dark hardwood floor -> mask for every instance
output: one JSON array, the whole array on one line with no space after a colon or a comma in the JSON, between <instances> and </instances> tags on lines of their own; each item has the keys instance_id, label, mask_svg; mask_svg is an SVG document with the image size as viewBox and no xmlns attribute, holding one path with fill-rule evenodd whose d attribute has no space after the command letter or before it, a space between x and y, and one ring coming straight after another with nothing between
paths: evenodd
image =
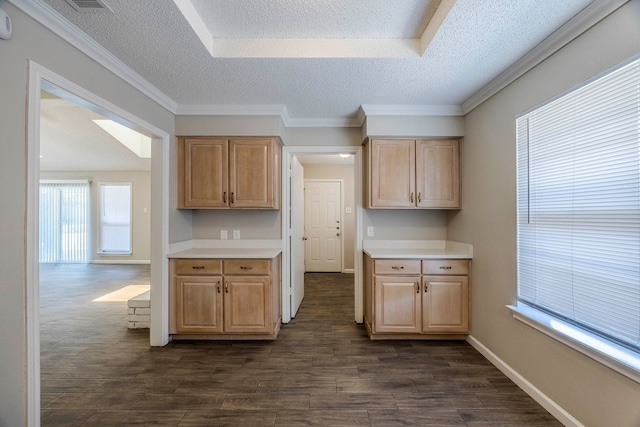
<instances>
[{"instance_id":1,"label":"dark hardwood floor","mask_svg":"<svg viewBox=\"0 0 640 427\"><path fill-rule=\"evenodd\" d=\"M127 330L126 302L92 302L96 298L129 284L148 283L148 266L54 265L41 267L41 350L42 426L49 426L275 426L562 426L557 421L465 342L369 341L363 326L353 322L353 275L307 273L305 298L296 319L283 327L277 340L272 342L228 341L176 341L163 348L149 348L148 330Z\"/></svg>"}]
</instances>

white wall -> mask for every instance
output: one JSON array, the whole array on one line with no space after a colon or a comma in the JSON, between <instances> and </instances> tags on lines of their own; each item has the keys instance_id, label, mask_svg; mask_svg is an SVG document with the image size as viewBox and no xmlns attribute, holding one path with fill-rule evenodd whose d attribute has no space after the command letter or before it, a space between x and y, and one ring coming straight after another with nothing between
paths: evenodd
<instances>
[{"instance_id":1,"label":"white wall","mask_svg":"<svg viewBox=\"0 0 640 427\"><path fill-rule=\"evenodd\" d=\"M343 165L337 164L304 164L304 179L341 179L344 183L343 194L344 204L342 207L342 211L344 222L341 227L344 246L344 262L343 269L354 269L355 225L355 217L356 213L354 195L354 164ZM346 213L346 207L351 207L351 213Z\"/></svg>"},{"instance_id":2,"label":"white wall","mask_svg":"<svg viewBox=\"0 0 640 427\"><path fill-rule=\"evenodd\" d=\"M474 244L472 295L472 335L544 393L586 426L636 427L640 425L640 385L514 319L505 305L516 303L516 188L515 119L516 115L635 55L640 54L640 1L633 0L624 6L467 115L465 124L464 157L464 209L450 213L448 224L448 238Z\"/></svg>"},{"instance_id":3,"label":"white wall","mask_svg":"<svg viewBox=\"0 0 640 427\"><path fill-rule=\"evenodd\" d=\"M141 171L40 171L40 179L87 179L91 181L90 188L90 229L91 247L89 255L90 262L101 262L110 263L144 261L150 261L150 218L151 214L150 207L151 198L150 179L150 172ZM102 182L114 183L119 182L132 184L132 254L127 256L119 255L102 255L98 253L99 237L99 190L98 184Z\"/></svg>"},{"instance_id":4,"label":"white wall","mask_svg":"<svg viewBox=\"0 0 640 427\"><path fill-rule=\"evenodd\" d=\"M26 206L26 124L27 74L28 60L32 59L41 65L66 78L168 133L173 135L174 119L173 115L85 56L10 4L0 0L0 5L10 16L13 22L13 37L8 40L0 40L0 128L2 132L2 155L0 159L0 197L4 201L0 216L0 293L2 300L0 311L0 324L5 325L0 334L0 426L23 426L26 419L27 380L26 373L27 355L25 302L26 286L25 230ZM181 234L178 226L176 233Z\"/></svg>"}]
</instances>

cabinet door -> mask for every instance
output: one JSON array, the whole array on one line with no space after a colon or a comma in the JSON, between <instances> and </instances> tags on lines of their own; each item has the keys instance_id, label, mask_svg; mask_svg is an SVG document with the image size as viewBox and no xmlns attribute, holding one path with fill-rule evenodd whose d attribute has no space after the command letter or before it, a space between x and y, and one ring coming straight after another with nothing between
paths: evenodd
<instances>
[{"instance_id":1,"label":"cabinet door","mask_svg":"<svg viewBox=\"0 0 640 427\"><path fill-rule=\"evenodd\" d=\"M461 208L459 140L417 140L416 145L416 169L417 193L417 206L421 208Z\"/></svg>"},{"instance_id":2,"label":"cabinet door","mask_svg":"<svg viewBox=\"0 0 640 427\"><path fill-rule=\"evenodd\" d=\"M224 314L225 332L230 333L272 333L271 312L272 307L271 296L271 279L267 276L225 276L225 310Z\"/></svg>"},{"instance_id":3,"label":"cabinet door","mask_svg":"<svg viewBox=\"0 0 640 427\"><path fill-rule=\"evenodd\" d=\"M370 141L370 195L369 199L370 207L405 207L410 208L415 207L415 140L381 140Z\"/></svg>"},{"instance_id":4,"label":"cabinet door","mask_svg":"<svg viewBox=\"0 0 640 427\"><path fill-rule=\"evenodd\" d=\"M179 188L183 193L182 197L183 205L178 207L197 208L227 207L229 198L228 189L228 140L214 139L187 139L183 140L182 154L177 162L183 162L183 170L178 172L179 180Z\"/></svg>"},{"instance_id":5,"label":"cabinet door","mask_svg":"<svg viewBox=\"0 0 640 427\"><path fill-rule=\"evenodd\" d=\"M272 139L253 139L247 140L235 139L230 141L229 167L230 171L230 207L235 208L277 208L277 204L275 187L276 183L275 175L277 166L274 153L276 142Z\"/></svg>"},{"instance_id":6,"label":"cabinet door","mask_svg":"<svg viewBox=\"0 0 640 427\"><path fill-rule=\"evenodd\" d=\"M375 316L374 329L375 332L389 332L412 333L420 332L421 301L420 296L420 278L417 276L413 277L391 276L375 276L374 281Z\"/></svg>"},{"instance_id":7,"label":"cabinet door","mask_svg":"<svg viewBox=\"0 0 640 427\"><path fill-rule=\"evenodd\" d=\"M422 306L423 310L422 317L422 332L427 333L439 332L446 333L467 333L469 329L469 293L468 276L423 276Z\"/></svg>"},{"instance_id":8,"label":"cabinet door","mask_svg":"<svg viewBox=\"0 0 640 427\"><path fill-rule=\"evenodd\" d=\"M218 333L223 332L223 309L222 286L222 277L177 277L176 282L176 329L178 333Z\"/></svg>"}]
</instances>

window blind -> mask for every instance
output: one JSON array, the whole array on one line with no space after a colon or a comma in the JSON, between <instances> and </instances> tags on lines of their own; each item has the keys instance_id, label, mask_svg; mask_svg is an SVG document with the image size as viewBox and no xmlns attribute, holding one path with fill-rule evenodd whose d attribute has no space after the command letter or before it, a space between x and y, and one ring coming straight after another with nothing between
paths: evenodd
<instances>
[{"instance_id":1,"label":"window blind","mask_svg":"<svg viewBox=\"0 0 640 427\"><path fill-rule=\"evenodd\" d=\"M112 184L100 183L100 253L122 254L131 252L131 183L122 183Z\"/></svg>"},{"instance_id":2,"label":"window blind","mask_svg":"<svg viewBox=\"0 0 640 427\"><path fill-rule=\"evenodd\" d=\"M46 181L42 180L40 184L39 249L39 262L44 263L87 263L88 251L88 213L89 181Z\"/></svg>"},{"instance_id":3,"label":"window blind","mask_svg":"<svg viewBox=\"0 0 640 427\"><path fill-rule=\"evenodd\" d=\"M517 206L518 300L636 350L640 348L640 59L620 68L574 91L517 118Z\"/></svg>"}]
</instances>

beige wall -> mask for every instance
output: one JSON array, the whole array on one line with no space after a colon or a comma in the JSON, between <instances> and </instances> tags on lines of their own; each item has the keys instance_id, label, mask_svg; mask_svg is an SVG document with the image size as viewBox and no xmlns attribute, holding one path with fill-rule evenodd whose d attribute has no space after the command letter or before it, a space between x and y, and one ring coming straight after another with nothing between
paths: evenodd
<instances>
[{"instance_id":1,"label":"beige wall","mask_svg":"<svg viewBox=\"0 0 640 427\"><path fill-rule=\"evenodd\" d=\"M311 164L307 164L302 166L304 167L304 179L341 179L344 183L343 194L344 204L342 207L342 214L344 219L342 237L343 235L344 255L343 253L344 262L343 269L354 269L355 227L355 217L356 213L354 195L354 165ZM350 208L351 213L346 213L346 208Z\"/></svg>"},{"instance_id":2,"label":"beige wall","mask_svg":"<svg viewBox=\"0 0 640 427\"><path fill-rule=\"evenodd\" d=\"M8 40L0 40L0 124L3 154L0 158L0 196L4 202L0 215L0 294L2 298L2 306L0 310L0 324L7 325L0 333L0 418L0 426L23 426L26 418L27 380L26 374L27 354L25 297L26 293L25 223L26 213L26 111L28 63L30 59L163 130L173 135L174 120L173 115L103 68L8 3L0 0L0 5L11 17L13 24L13 37Z\"/></svg>"},{"instance_id":3,"label":"beige wall","mask_svg":"<svg viewBox=\"0 0 640 427\"><path fill-rule=\"evenodd\" d=\"M640 425L640 385L520 322L514 319L505 305L516 303L516 218L515 119L516 115L635 55L640 54L640 1L633 0L467 115L465 125L464 171L464 210L450 213L448 224L448 238L474 244L472 299L472 335L520 374L586 426L636 427Z\"/></svg>"},{"instance_id":4,"label":"beige wall","mask_svg":"<svg viewBox=\"0 0 640 427\"><path fill-rule=\"evenodd\" d=\"M90 199L91 249L89 255L90 261L110 263L127 262L148 262L150 258L150 203L151 199L150 180L150 172L140 171L41 171L40 175L41 179L87 179L91 181L90 190ZM128 256L114 255L105 256L98 253L99 237L99 221L98 217L99 207L99 191L98 184L102 182L107 183L114 183L119 182L132 184L132 254Z\"/></svg>"}]
</instances>

